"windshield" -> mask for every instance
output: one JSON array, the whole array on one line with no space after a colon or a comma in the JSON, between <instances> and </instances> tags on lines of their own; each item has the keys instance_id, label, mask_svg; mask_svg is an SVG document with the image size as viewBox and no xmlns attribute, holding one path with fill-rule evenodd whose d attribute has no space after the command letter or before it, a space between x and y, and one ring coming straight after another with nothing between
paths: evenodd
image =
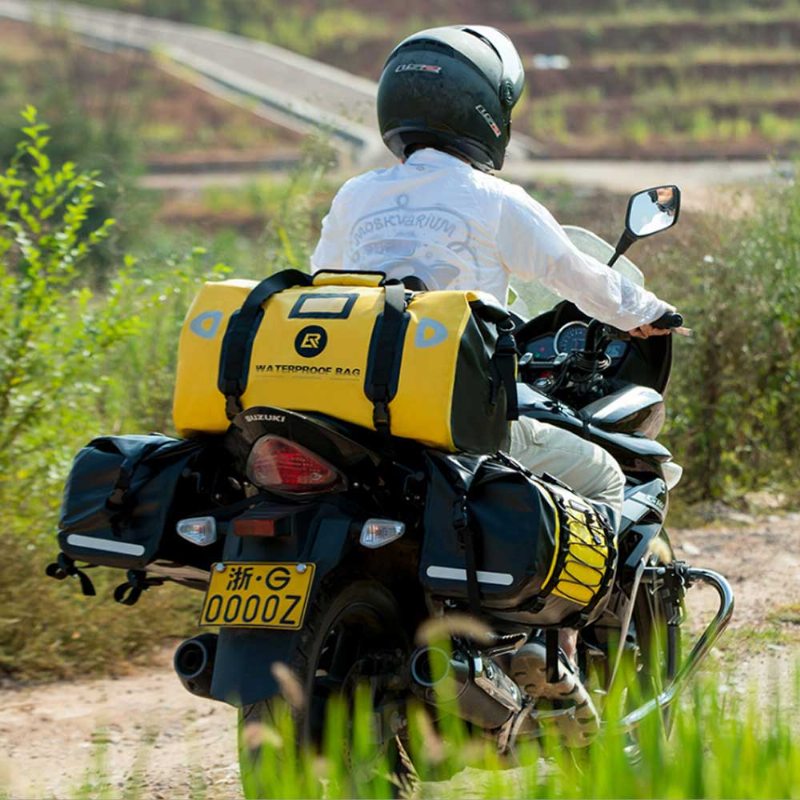
<instances>
[{"instance_id":1,"label":"windshield","mask_svg":"<svg viewBox=\"0 0 800 800\"><path fill-rule=\"evenodd\" d=\"M564 299L536 281L531 281L513 288L514 294L521 299L512 303L511 309L522 311L524 302L524 313L520 316L529 317L536 316L549 310ZM613 246L591 231L577 226L565 225L563 228L568 237L579 250L605 264L611 259L615 250ZM644 276L637 266L625 256L621 256L612 268L620 273L639 286L644 286Z\"/></svg>"}]
</instances>

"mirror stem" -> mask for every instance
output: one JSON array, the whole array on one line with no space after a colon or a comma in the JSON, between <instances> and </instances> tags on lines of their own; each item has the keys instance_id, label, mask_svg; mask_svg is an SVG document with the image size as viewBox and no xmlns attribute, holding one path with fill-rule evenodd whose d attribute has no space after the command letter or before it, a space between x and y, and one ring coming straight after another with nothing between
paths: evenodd
<instances>
[{"instance_id":1,"label":"mirror stem","mask_svg":"<svg viewBox=\"0 0 800 800\"><path fill-rule=\"evenodd\" d=\"M636 238L626 229L622 234L615 248L615 252L607 264L609 267L613 266L621 255L623 255L636 240Z\"/></svg>"}]
</instances>

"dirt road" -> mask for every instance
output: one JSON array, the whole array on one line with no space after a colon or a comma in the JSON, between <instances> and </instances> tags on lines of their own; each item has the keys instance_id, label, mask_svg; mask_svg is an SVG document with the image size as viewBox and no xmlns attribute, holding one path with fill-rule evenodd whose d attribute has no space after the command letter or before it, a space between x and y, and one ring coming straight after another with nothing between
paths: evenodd
<instances>
[{"instance_id":1,"label":"dirt road","mask_svg":"<svg viewBox=\"0 0 800 800\"><path fill-rule=\"evenodd\" d=\"M108 797L118 797L139 784L145 797L166 798L189 796L193 789L205 788L207 798L240 798L235 739L236 712L228 707L195 699L182 688L170 667L171 649L166 647L153 668L120 678L7 690L0 697L0 796L5 786L12 798L73 797L82 786L94 797L102 788L96 784L98 772L109 776ZM764 673L765 665L787 671L800 654L800 513L755 519L740 517L721 526L673 532L678 556L699 566L712 566L728 576L737 595L737 608L732 630L716 655L723 665L737 664L738 683L746 683L748 676ZM692 598L690 624L696 629L713 601L710 595Z\"/></svg>"}]
</instances>

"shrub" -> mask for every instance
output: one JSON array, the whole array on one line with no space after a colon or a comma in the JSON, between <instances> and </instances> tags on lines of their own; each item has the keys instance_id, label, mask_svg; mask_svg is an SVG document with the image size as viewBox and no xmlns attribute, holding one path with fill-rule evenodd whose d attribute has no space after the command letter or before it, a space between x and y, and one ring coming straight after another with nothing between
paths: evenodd
<instances>
[{"instance_id":1,"label":"shrub","mask_svg":"<svg viewBox=\"0 0 800 800\"><path fill-rule=\"evenodd\" d=\"M800 432L796 423L795 399L800 394L800 252L800 186L795 181L781 189L769 188L752 213L736 212L736 198L732 191L720 192L720 214L697 221L688 235L679 233L679 246L662 253L657 290L683 310L696 333L691 342L678 342L679 365L675 370L670 402L671 418L667 437L687 469L688 499L730 499L745 490L772 483L794 486L800 470Z\"/></svg>"},{"instance_id":2,"label":"shrub","mask_svg":"<svg viewBox=\"0 0 800 800\"><path fill-rule=\"evenodd\" d=\"M99 356L138 329L138 318L119 314L121 299L133 291L128 272L123 268L109 284L105 300L99 304L81 277L81 266L108 234L114 220L106 219L97 227L86 229L85 222L95 202L95 191L102 186L95 173L80 171L71 161L54 167L47 153L47 126L38 121L35 108L29 107L22 113L27 124L22 130L23 136L9 165L0 175L0 499L24 483L28 492L62 462L64 437L59 432L71 429L87 410L87 399L96 389L91 365Z\"/></svg>"},{"instance_id":3,"label":"shrub","mask_svg":"<svg viewBox=\"0 0 800 800\"><path fill-rule=\"evenodd\" d=\"M199 277L220 275L221 268L209 269L201 251L146 264L129 257L111 273L103 296L93 294L85 268L94 249L102 242L114 221L107 219L96 228L86 222L102 186L95 173L83 171L69 161L59 166L49 160L47 128L30 106L23 114L26 124L16 153L0 176L0 503L5 510L6 551L0 571L0 600L4 624L0 626L0 675L39 679L120 670L129 659L144 656L166 636L189 632L198 597L175 587L157 592L132 610L114 604L109 591L125 577L120 571L102 570L94 576L100 598L84 598L76 586L56 583L44 577L44 567L57 552L54 534L62 485L72 456L88 439L99 434L167 426L177 332ZM109 663L109 645L120 661Z\"/></svg>"}]
</instances>

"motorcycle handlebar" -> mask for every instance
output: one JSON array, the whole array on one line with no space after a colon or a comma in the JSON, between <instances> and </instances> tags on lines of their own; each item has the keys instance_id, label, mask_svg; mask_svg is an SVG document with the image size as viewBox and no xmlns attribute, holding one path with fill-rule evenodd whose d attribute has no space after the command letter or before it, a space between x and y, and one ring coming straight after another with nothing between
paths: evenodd
<instances>
[{"instance_id":1,"label":"motorcycle handlebar","mask_svg":"<svg viewBox=\"0 0 800 800\"><path fill-rule=\"evenodd\" d=\"M667 312L656 320L650 324L657 329L664 329L681 328L684 324L684 319L681 314L674 312Z\"/></svg>"}]
</instances>

